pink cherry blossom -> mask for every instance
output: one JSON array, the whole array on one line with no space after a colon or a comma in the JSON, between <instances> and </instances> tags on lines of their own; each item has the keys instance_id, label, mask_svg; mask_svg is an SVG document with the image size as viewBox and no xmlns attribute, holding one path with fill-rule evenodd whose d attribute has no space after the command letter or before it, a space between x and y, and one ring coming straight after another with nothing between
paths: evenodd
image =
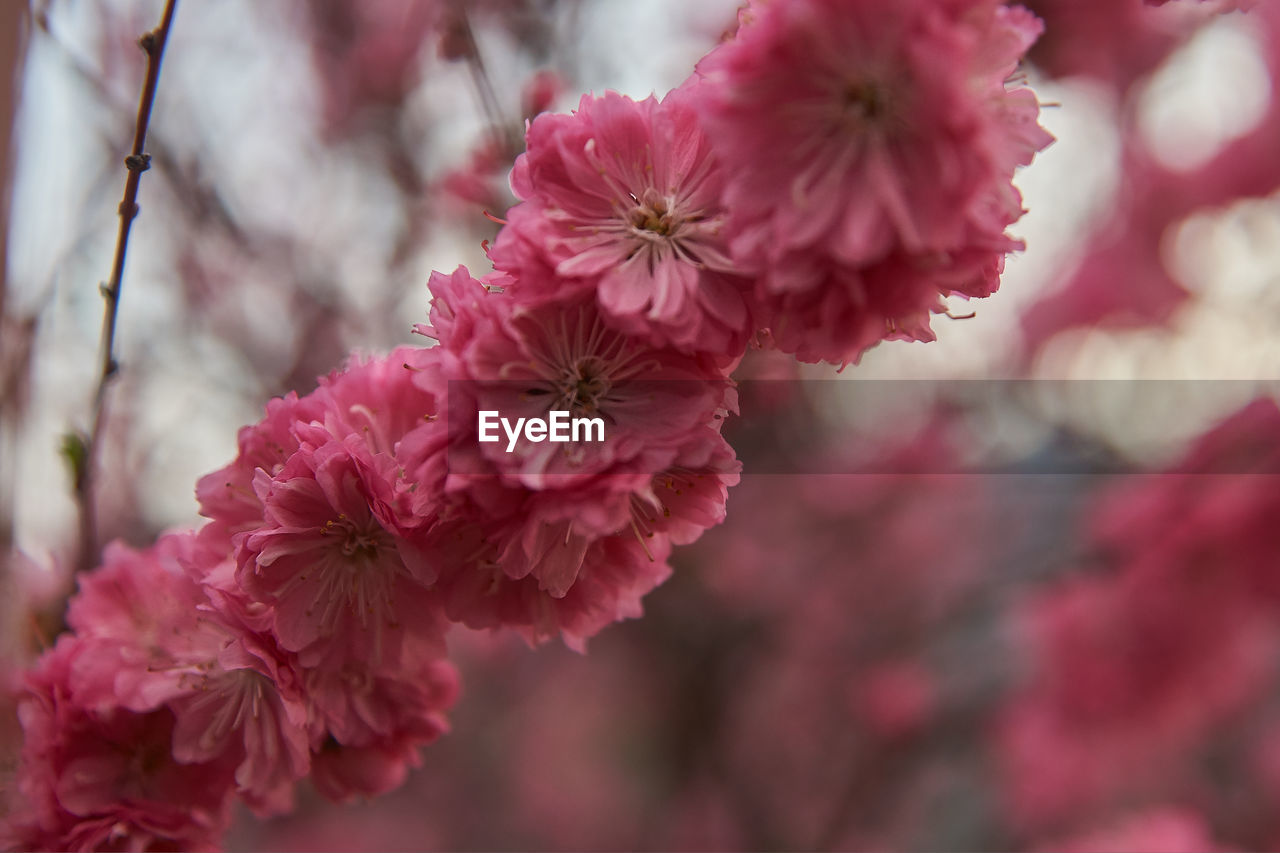
<instances>
[{"instance_id":1,"label":"pink cherry blossom","mask_svg":"<svg viewBox=\"0 0 1280 853\"><path fill-rule=\"evenodd\" d=\"M715 427L736 398L715 358L658 347L607 326L592 295L575 293L531 305L488 290L462 273L434 277L431 324L421 330L438 336L442 346L419 353L410 363L419 384L450 380L447 448L441 448L437 427L419 429L407 443L423 461L408 466L422 484L439 482L443 490L430 540L442 576L438 585L449 617L475 627L517 626L533 640L561 634L573 644L610 622L638 612L638 599L668 574L665 562L673 538L687 542L722 519L726 487L736 480L737 462ZM605 441L569 445L523 442L509 453L502 444L479 442L478 412L497 411L508 418L543 416L553 410L604 419Z\"/></svg>"},{"instance_id":2,"label":"pink cherry blossom","mask_svg":"<svg viewBox=\"0 0 1280 853\"><path fill-rule=\"evenodd\" d=\"M996 289L1004 255L1021 246L1003 231L1021 215L1021 202L1009 179L1051 140L1037 124L1038 102L1027 90L1006 82L1020 55L1040 31L1035 17L989 0L912 0L893 4L832 0L756 3L733 39L704 58L697 68L706 81L698 97L709 137L726 173L725 204L731 215L732 255L745 269L759 275L755 290L761 318L781 347L807 361L850 362L881 338L932 339L928 314L942 310L941 296L982 297Z\"/></svg>"},{"instance_id":3,"label":"pink cherry blossom","mask_svg":"<svg viewBox=\"0 0 1280 853\"><path fill-rule=\"evenodd\" d=\"M374 796L401 785L409 767L421 764L419 749L450 729L443 713L458 696L458 674L444 661L433 660L392 670L372 671L360 664L349 663L341 669L327 668L309 672L307 688L316 710L315 728L318 746L313 755L313 781L324 796L339 802L358 796Z\"/></svg>"},{"instance_id":4,"label":"pink cherry blossom","mask_svg":"<svg viewBox=\"0 0 1280 853\"><path fill-rule=\"evenodd\" d=\"M166 708L143 714L112 706L87 707L75 701L77 658L85 642L65 634L28 675L19 712L25 734L14 801L6 831L17 840L19 849L83 850L98 849L216 849L229 818L233 763L225 762L182 764L171 754L175 715Z\"/></svg>"},{"instance_id":5,"label":"pink cherry blossom","mask_svg":"<svg viewBox=\"0 0 1280 853\"><path fill-rule=\"evenodd\" d=\"M242 427L238 434L238 457L226 467L200 478L196 488L202 514L218 522L229 534L257 526L263 517L261 503L253 488L254 473L259 469L275 474L298 448L298 441L293 431L296 424L320 420L324 414L323 401L314 395L299 398L295 392L267 402L265 417L256 425Z\"/></svg>"},{"instance_id":6,"label":"pink cherry blossom","mask_svg":"<svg viewBox=\"0 0 1280 853\"><path fill-rule=\"evenodd\" d=\"M81 591L70 603L68 620L82 642L75 663L75 698L94 707L118 704L141 713L167 705L176 715L172 748L175 759L184 763L235 762L236 789L260 813L278 813L291 809L293 784L308 771L307 713L292 660L270 640L216 605L220 602L183 570L182 562L215 559L193 534L168 534L144 552L115 544L109 548L104 566L81 577ZM199 569L191 574L213 574Z\"/></svg>"},{"instance_id":7,"label":"pink cherry blossom","mask_svg":"<svg viewBox=\"0 0 1280 853\"><path fill-rule=\"evenodd\" d=\"M414 428L436 417L437 394L420 386L404 366L418 348L401 346L382 358L353 356L343 368L322 379L316 395L324 405L324 425L336 440L356 435L371 453L394 456L398 442Z\"/></svg>"},{"instance_id":8,"label":"pink cherry blossom","mask_svg":"<svg viewBox=\"0 0 1280 853\"><path fill-rule=\"evenodd\" d=\"M198 608L207 600L197 583L185 574L180 561L194 545L186 535L172 534L162 537L153 547L139 551L117 542L106 546L102 567L79 576L79 592L68 602L67 623L83 641L76 655L78 699L90 705L121 705L136 711L151 711L182 691L178 683L187 664L208 657L216 645L200 627Z\"/></svg>"},{"instance_id":9,"label":"pink cherry blossom","mask_svg":"<svg viewBox=\"0 0 1280 853\"><path fill-rule=\"evenodd\" d=\"M341 668L309 670L306 675L306 691L316 713L316 723L342 745L364 746L406 730L445 732L448 727L441 713L456 701L459 690L457 674L445 661L427 660L389 670L371 669L367 664L350 662Z\"/></svg>"},{"instance_id":10,"label":"pink cherry blossom","mask_svg":"<svg viewBox=\"0 0 1280 853\"><path fill-rule=\"evenodd\" d=\"M310 770L306 731L307 713L295 668L270 639L246 633L232 634L224 642L215 663L187 680L188 689L169 703L178 719L174 732L173 754L178 761L199 762L230 756L238 760L235 777L238 792L256 813L263 815L285 813L293 808L293 785Z\"/></svg>"},{"instance_id":11,"label":"pink cherry blossom","mask_svg":"<svg viewBox=\"0 0 1280 853\"><path fill-rule=\"evenodd\" d=\"M676 457L671 466L655 475L647 487L634 493L631 499L630 528L642 542L658 533L669 535L674 544L685 545L694 542L708 529L725 521L728 489L738 483L741 467L732 448L717 431L708 427L691 439Z\"/></svg>"},{"instance_id":12,"label":"pink cherry blossom","mask_svg":"<svg viewBox=\"0 0 1280 853\"><path fill-rule=\"evenodd\" d=\"M673 349L656 347L608 327L590 295L559 299L534 306L519 305L504 293L489 299L502 313L485 318L473 343L457 356L462 371L449 377L459 381L451 413L452 422L504 477L533 489L582 487L599 474L639 471L652 475L692 433L697 434L733 405L731 388L723 371L711 357L686 355ZM566 447L549 442L522 442L509 454L503 442L480 444L469 427L472 404L478 410L494 410L509 418L537 416L559 409L579 417L601 417L605 423L605 441Z\"/></svg>"},{"instance_id":13,"label":"pink cherry blossom","mask_svg":"<svg viewBox=\"0 0 1280 853\"><path fill-rule=\"evenodd\" d=\"M464 496L493 517L517 513L538 522L571 522L576 532L590 535L612 533L627 522L631 493L645 487L654 474L669 467L691 441L715 447L721 439L708 429L736 404L730 383L713 358L653 346L607 327L590 295L574 295L530 307L503 294L487 292L477 283L458 291L455 278L437 278L431 330L441 328L441 347L423 352L413 364L419 382L450 380L449 474L443 488L450 496ZM513 422L520 417L544 417L553 410L604 420L604 442L566 444L519 441L509 453L506 442L479 442L478 412L496 411Z\"/></svg>"},{"instance_id":14,"label":"pink cherry blossom","mask_svg":"<svg viewBox=\"0 0 1280 853\"><path fill-rule=\"evenodd\" d=\"M572 551L572 582L561 584L564 593L553 596L542 578L532 572L514 577L503 567L498 550L486 540L482 526L461 524L447 536L460 559L446 561L438 584L448 618L474 628L511 628L532 644L559 637L572 649L585 650L585 640L613 622L642 615L641 598L669 577L670 538L661 536L640 540L631 531L587 540L583 537L563 540L564 529L542 541L548 546ZM555 559L534 554L536 562L554 567L564 565Z\"/></svg>"},{"instance_id":15,"label":"pink cherry blossom","mask_svg":"<svg viewBox=\"0 0 1280 853\"><path fill-rule=\"evenodd\" d=\"M1041 849L1071 853L1105 853L1121 850L1137 853L1205 853L1239 848L1217 842L1204 816L1184 808L1167 807L1151 809L1131 815L1066 839L1061 839Z\"/></svg>"},{"instance_id":16,"label":"pink cherry blossom","mask_svg":"<svg viewBox=\"0 0 1280 853\"><path fill-rule=\"evenodd\" d=\"M459 265L451 275L436 271L431 274L428 285L432 297L428 323L416 325L415 332L437 341L446 351L462 352L476 334L476 325L486 318L496 317L502 304L489 298L490 288L482 282L472 277L467 267Z\"/></svg>"},{"instance_id":17,"label":"pink cherry blossom","mask_svg":"<svg viewBox=\"0 0 1280 853\"><path fill-rule=\"evenodd\" d=\"M394 484L399 471L391 458L371 455L355 435L343 441L327 440L328 432L317 427L310 436L321 444L305 444L274 477L259 469L253 486L266 511L262 526L238 539L237 580L252 596L272 605L272 631L285 649L298 653L304 666L313 666L325 659L395 661L405 643L434 645L439 639L435 605L428 589L435 570L402 521L408 516L398 502Z\"/></svg>"},{"instance_id":18,"label":"pink cherry blossom","mask_svg":"<svg viewBox=\"0 0 1280 853\"><path fill-rule=\"evenodd\" d=\"M377 744L359 747L342 746L330 740L314 755L311 782L323 797L337 803L378 796L400 787L404 783L411 768L421 765L421 759L416 748L420 743L411 739L389 738Z\"/></svg>"},{"instance_id":19,"label":"pink cherry blossom","mask_svg":"<svg viewBox=\"0 0 1280 853\"><path fill-rule=\"evenodd\" d=\"M660 102L652 96L638 103L611 91L600 97L584 96L573 115L543 114L527 130L527 151L516 161L511 184L522 203L513 208L490 254L497 268L515 277L512 293L523 301L536 301L574 289L594 292L608 322L625 332L685 351L711 351L733 360L741 354L750 327L736 266L728 253L721 193L724 181L686 90L675 90Z\"/></svg>"}]
</instances>

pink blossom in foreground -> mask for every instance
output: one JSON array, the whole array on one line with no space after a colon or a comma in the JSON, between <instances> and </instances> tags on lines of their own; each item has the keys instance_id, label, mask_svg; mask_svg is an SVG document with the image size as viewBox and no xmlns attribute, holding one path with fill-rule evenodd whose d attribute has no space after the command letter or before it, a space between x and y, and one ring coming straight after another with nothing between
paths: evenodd
<instances>
[{"instance_id":1,"label":"pink blossom in foreground","mask_svg":"<svg viewBox=\"0 0 1280 853\"><path fill-rule=\"evenodd\" d=\"M17 784L4 831L15 840L17 849L79 850L216 850L229 818L233 764L226 762L183 764L171 752L175 718L168 708L142 714L107 705L88 707L76 701L77 660L84 643L70 634L61 638L28 675L19 712L25 734Z\"/></svg>"},{"instance_id":2,"label":"pink blossom in foreground","mask_svg":"<svg viewBox=\"0 0 1280 853\"><path fill-rule=\"evenodd\" d=\"M650 344L609 327L590 295L572 295L529 306L497 293L487 295L487 310L475 317L476 334L464 347L444 346L453 366L448 375L455 385L450 414L459 454L469 449L483 456L490 469L505 481L532 489L575 489L591 488L604 475L652 474L666 466L679 448L735 405L731 386L722 368L710 356L694 356ZM565 444L521 440L509 454L506 441L480 443L473 427L481 410L499 411L504 417L543 417L555 410L604 421L604 442Z\"/></svg>"},{"instance_id":3,"label":"pink blossom in foreground","mask_svg":"<svg viewBox=\"0 0 1280 853\"><path fill-rule=\"evenodd\" d=\"M237 581L253 598L271 604L271 627L283 648L296 653L307 667L328 660L362 660L377 663L397 660L405 643L436 644L439 634L433 600L428 589L436 571L403 522L407 515L398 505L394 482L398 475L394 461L384 455L374 456L353 436L344 441L328 440L328 432L315 429L317 445L305 444L274 478L260 469L253 484L266 512L262 526L237 540Z\"/></svg>"},{"instance_id":4,"label":"pink blossom in foreground","mask_svg":"<svg viewBox=\"0 0 1280 853\"><path fill-rule=\"evenodd\" d=\"M626 333L685 351L713 352L733 361L743 352L750 325L735 262L729 257L721 195L724 181L692 104L696 96L678 88L660 101L653 97L637 102L611 91L600 97L583 96L576 113L540 115L527 130L527 151L517 159L511 185L522 203L513 208L490 253L496 267L514 277L511 293L524 303L554 298L570 289L594 292L607 322Z\"/></svg>"},{"instance_id":5,"label":"pink blossom in foreground","mask_svg":"<svg viewBox=\"0 0 1280 853\"><path fill-rule=\"evenodd\" d=\"M259 814L281 813L292 808L293 784L308 772L307 713L292 660L270 638L258 635L230 614L218 611L215 601L184 572L181 562L207 559L192 534L169 534L141 553L117 544L109 547L104 566L81 577L80 592L70 603L68 620L81 642L75 668L77 699L96 706L119 705L141 713L168 706L176 716L172 746L174 758L182 763L234 762L236 789Z\"/></svg>"},{"instance_id":6,"label":"pink blossom in foreground","mask_svg":"<svg viewBox=\"0 0 1280 853\"><path fill-rule=\"evenodd\" d=\"M253 488L254 473L260 469L272 475L279 471L299 446L293 428L298 424L321 420L324 415L324 401L313 394L300 399L296 393L291 392L283 397L273 399L267 403L265 415L259 423L241 428L238 435L238 454L235 460L223 468L202 477L197 483L196 492L202 514L219 523L220 528L229 534L256 527L262 520L262 505Z\"/></svg>"},{"instance_id":7,"label":"pink blossom in foreground","mask_svg":"<svg viewBox=\"0 0 1280 853\"><path fill-rule=\"evenodd\" d=\"M806 361L850 362L882 338L932 339L928 314L942 311L943 296L985 297L996 289L1005 254L1022 246L1003 231L1021 215L1021 201L1009 181L1051 138L1037 125L1038 103L1030 91L1006 83L1041 24L1024 10L988 1L909 0L899 3L849 3L836 0L756 3L735 37L704 58L697 68L706 83L697 90L709 137L725 171L732 255L746 271L759 274L754 294L765 324L780 347Z\"/></svg>"},{"instance_id":8,"label":"pink blossom in foreground","mask_svg":"<svg viewBox=\"0 0 1280 853\"><path fill-rule=\"evenodd\" d=\"M631 493L646 486L653 475L671 465L691 442L709 448L723 441L709 428L733 402L731 385L712 360L652 346L607 327L590 297L574 296L530 307L476 285L463 292L472 296L455 301L453 279L434 278L433 327L441 327L442 352L425 351L414 364L422 381L428 381L432 355L453 385L450 402L450 475L444 489L451 495L465 495L499 521L504 513L546 522L571 522L580 534L612 533L627 522ZM579 417L599 417L604 423L604 442L561 444L520 439L509 453L507 439L486 443L478 441L478 412L496 410L513 421L519 417L544 417L553 410ZM463 337L455 333L459 327L471 330Z\"/></svg>"},{"instance_id":9,"label":"pink blossom in foreground","mask_svg":"<svg viewBox=\"0 0 1280 853\"><path fill-rule=\"evenodd\" d=\"M399 347L386 356L376 357L353 356L342 369L322 378L316 395L324 405L323 423L331 436L340 440L355 435L371 453L394 456L399 441L415 428L435 418L439 403L436 392L423 389L404 366L417 350L413 347Z\"/></svg>"},{"instance_id":10,"label":"pink blossom in foreground","mask_svg":"<svg viewBox=\"0 0 1280 853\"><path fill-rule=\"evenodd\" d=\"M340 669L313 670L308 676L307 689L316 710L318 745L313 757L312 781L325 797L340 802L384 793L402 784L410 767L421 766L419 750L449 730L444 714L458 696L458 674L444 661L428 661L420 664L397 667L394 671L375 672L354 663Z\"/></svg>"},{"instance_id":11,"label":"pink blossom in foreground","mask_svg":"<svg viewBox=\"0 0 1280 853\"><path fill-rule=\"evenodd\" d=\"M201 479L196 487L202 514L216 522L218 532L228 536L255 528L263 522L263 505L253 486L258 470L274 477L298 451L302 442L298 432L305 429L310 443L326 440L315 432L314 426L324 427L329 437L340 441L353 436L371 455L393 456L397 442L415 427L435 416L436 396L420 388L402 366L416 349L403 346L383 358L353 356L342 369L320 379L320 388L300 399L294 392L268 402L263 420L240 430L236 460Z\"/></svg>"},{"instance_id":12,"label":"pink blossom in foreground","mask_svg":"<svg viewBox=\"0 0 1280 853\"><path fill-rule=\"evenodd\" d=\"M574 650L585 650L585 640L614 622L642 615L641 599L670 576L670 538L662 536L642 540L629 531L585 541L581 538L564 540L564 528L540 540L547 548L563 548L571 552L572 580L559 595L551 593L543 579L532 572L512 577L499 561L500 554L485 540L479 526L468 525L451 534L459 560L446 562L438 585L448 618L474 628L511 628L533 644L558 637ZM564 562L549 555L536 553L532 556L537 565L564 566Z\"/></svg>"},{"instance_id":13,"label":"pink blossom in foreground","mask_svg":"<svg viewBox=\"0 0 1280 853\"><path fill-rule=\"evenodd\" d=\"M432 524L426 488L417 496L396 456L402 438L435 418L437 400L404 366L413 350L404 347L381 359L352 359L345 369L321 380L319 389L302 399L291 397L269 403L265 420L241 432L241 452L232 464L200 481L201 509L215 521L199 534L208 549L234 549L238 566L233 577L205 577L256 629L269 631L308 667L326 658L395 660L405 639L416 647L437 647L441 628L428 590L433 574L420 529Z\"/></svg>"},{"instance_id":14,"label":"pink blossom in foreground","mask_svg":"<svg viewBox=\"0 0 1280 853\"><path fill-rule=\"evenodd\" d=\"M119 704L136 711L151 711L182 691L181 682L186 665L206 659L216 647L208 632L201 632L198 609L207 600L197 583L186 575L180 562L190 546L180 534L162 537L153 547L140 551L116 542L106 546L102 566L78 577L79 591L68 602L67 624L83 640L75 657L79 669L76 694L89 704Z\"/></svg>"},{"instance_id":15,"label":"pink blossom in foreground","mask_svg":"<svg viewBox=\"0 0 1280 853\"><path fill-rule=\"evenodd\" d=\"M608 327L590 294L574 294L532 305L489 291L462 272L433 278L432 324L421 329L442 343L409 359L418 383L450 382L447 449L439 446L436 427L421 427L405 446L419 451L422 461L408 464L421 484L439 482L443 493L431 538L442 574L437 585L449 617L475 627L518 626L533 640L562 634L575 644L607 623L639 612L638 598L666 577L670 536L688 542L722 518L727 485L736 481L737 462L714 426L734 400L731 387L714 358L657 347ZM545 417L551 410L603 419L604 442L562 444L521 440L509 453L505 436L490 444L478 441L479 412L496 411L508 418Z\"/></svg>"}]
</instances>

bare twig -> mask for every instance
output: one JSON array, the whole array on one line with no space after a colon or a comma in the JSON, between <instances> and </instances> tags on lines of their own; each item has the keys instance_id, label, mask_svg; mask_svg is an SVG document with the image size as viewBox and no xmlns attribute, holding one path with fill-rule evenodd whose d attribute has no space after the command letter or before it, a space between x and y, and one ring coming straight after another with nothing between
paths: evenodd
<instances>
[{"instance_id":1,"label":"bare twig","mask_svg":"<svg viewBox=\"0 0 1280 853\"><path fill-rule=\"evenodd\" d=\"M101 368L93 402L91 428L80 452L68 451L74 473L76 494L80 507L80 553L77 565L83 571L95 562L98 549L98 537L94 489L99 450L105 421L104 408L107 386L119 368L115 356L115 334L124 267L131 225L138 212L137 197L141 175L150 167L150 155L145 152L145 144L164 51L178 0L167 0L159 26L140 37L139 44L147 56L146 76L138 107L132 151L125 159L127 175L123 197L118 209L120 222L110 280L100 286L105 302L101 342Z\"/></svg>"},{"instance_id":2,"label":"bare twig","mask_svg":"<svg viewBox=\"0 0 1280 853\"><path fill-rule=\"evenodd\" d=\"M491 138L501 151L510 152L513 157L519 151L519 136L513 133L513 127L504 117L497 94L484 62L470 22L470 17L465 3L455 3L453 7L453 36L456 40L456 49L466 63L482 109L488 121Z\"/></svg>"}]
</instances>

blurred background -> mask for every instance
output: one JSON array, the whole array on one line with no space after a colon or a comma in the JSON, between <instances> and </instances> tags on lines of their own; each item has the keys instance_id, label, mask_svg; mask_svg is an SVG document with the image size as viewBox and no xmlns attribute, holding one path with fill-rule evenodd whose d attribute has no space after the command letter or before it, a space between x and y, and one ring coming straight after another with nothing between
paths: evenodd
<instances>
[{"instance_id":1,"label":"blurred background","mask_svg":"<svg viewBox=\"0 0 1280 853\"><path fill-rule=\"evenodd\" d=\"M454 632L450 643L465 682L451 734L429 748L406 787L373 803L336 807L305 791L295 815L264 822L243 814L228 842L232 849L1181 849L1280 848L1280 480L1280 196L1280 6L1265 0L1242 12L1225 0L1033 0L1047 27L1026 68L1056 142L1017 178L1029 213L1013 228L1028 250L1010 259L999 294L935 318L936 343L885 343L841 373L754 351L740 368L744 414L725 429L746 465L725 524L675 555L676 575L648 598L645 618L606 629L582 656L555 645L533 651L511 637ZM275 394L309 390L352 351L387 351L426 318L430 270L487 269L482 245L512 200L506 181L527 117L612 88L638 98L675 87L733 23L738 0L278 0L181 3L166 53L128 260L101 456L97 542L82 542L67 438L90 430L103 302L144 60L135 42L160 19L160 0L38 0L2 5L8 48L0 51L12 122L6 272L0 315L0 649L9 678L56 634L78 562L115 537L144 545L169 526L198 524L193 482L234 456L236 432ZM18 730L6 704L0 761L11 762Z\"/></svg>"}]
</instances>

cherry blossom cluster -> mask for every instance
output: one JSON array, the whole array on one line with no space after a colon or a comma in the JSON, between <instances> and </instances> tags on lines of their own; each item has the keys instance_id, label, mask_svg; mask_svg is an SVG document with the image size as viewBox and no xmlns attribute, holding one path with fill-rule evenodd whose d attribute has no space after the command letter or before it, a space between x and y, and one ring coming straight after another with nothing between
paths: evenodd
<instances>
[{"instance_id":1,"label":"cherry blossom cluster","mask_svg":"<svg viewBox=\"0 0 1280 853\"><path fill-rule=\"evenodd\" d=\"M435 343L351 361L309 394L272 400L262 421L239 432L239 456L196 486L204 528L166 535L145 551L114 545L71 602L66 633L30 673L21 712L26 735L12 832L19 847L215 847L234 794L263 816L289 810L301 778L335 800L378 794L398 785L424 745L441 734L458 685L444 648L449 625L514 630L534 643L558 637L576 649L607 624L640 614L641 598L669 575L668 555L720 521L740 466L719 425L738 408L730 374L753 340L805 360L847 364L885 338L932 339L928 320L948 296L981 297L995 291L1004 256L1021 245L1004 231L1023 211L1011 178L1050 139L1037 123L1038 101L1013 75L1041 25L1029 12L991 0L769 0L745 8L737 32L707 56L687 82L661 99L587 95L573 114L545 114L532 121L510 181L519 199L489 251L494 269L477 280L465 269L431 275L431 314L417 330ZM514 451L477 440L478 413L496 410L513 417L561 411L604 419L608 437L598 444L523 443Z\"/></svg>"},{"instance_id":2,"label":"cherry blossom cluster","mask_svg":"<svg viewBox=\"0 0 1280 853\"><path fill-rule=\"evenodd\" d=\"M700 62L695 75L663 99L636 103L622 96L585 97L574 115L544 115L533 122L511 183L520 199L490 254L496 267L511 276L514 297L535 302L568 288L593 293L606 319L619 329L685 350L708 351L731 361L754 332L804 361L847 364L884 339L933 340L929 317L944 310L944 296L984 297L996 290L1005 255L1022 246L1004 230L1022 215L1021 199L1010 179L1052 139L1038 124L1039 104L1031 90L1014 81L1019 59L1040 33L1040 21L1026 10L996 2L918 0L889 4L808 1L757 3L744 9L737 33Z\"/></svg>"}]
</instances>

